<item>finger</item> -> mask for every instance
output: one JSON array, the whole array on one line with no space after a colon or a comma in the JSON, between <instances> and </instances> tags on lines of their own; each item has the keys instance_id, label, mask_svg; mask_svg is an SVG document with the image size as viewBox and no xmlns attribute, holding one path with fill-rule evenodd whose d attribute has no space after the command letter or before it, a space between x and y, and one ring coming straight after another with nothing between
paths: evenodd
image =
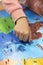
<instances>
[{"instance_id":1,"label":"finger","mask_svg":"<svg viewBox=\"0 0 43 65\"><path fill-rule=\"evenodd\" d=\"M32 39L31 30L29 33L28 41L31 41Z\"/></svg>"},{"instance_id":2,"label":"finger","mask_svg":"<svg viewBox=\"0 0 43 65\"><path fill-rule=\"evenodd\" d=\"M16 30L14 30L14 34L16 34Z\"/></svg>"},{"instance_id":3,"label":"finger","mask_svg":"<svg viewBox=\"0 0 43 65\"><path fill-rule=\"evenodd\" d=\"M28 39L28 34L25 34L23 37L23 40L25 43Z\"/></svg>"},{"instance_id":4,"label":"finger","mask_svg":"<svg viewBox=\"0 0 43 65\"><path fill-rule=\"evenodd\" d=\"M16 32L15 36L16 34L16 37L19 37L19 32Z\"/></svg>"},{"instance_id":5,"label":"finger","mask_svg":"<svg viewBox=\"0 0 43 65\"><path fill-rule=\"evenodd\" d=\"M20 33L19 36L19 38L22 42L23 38L23 33Z\"/></svg>"}]
</instances>

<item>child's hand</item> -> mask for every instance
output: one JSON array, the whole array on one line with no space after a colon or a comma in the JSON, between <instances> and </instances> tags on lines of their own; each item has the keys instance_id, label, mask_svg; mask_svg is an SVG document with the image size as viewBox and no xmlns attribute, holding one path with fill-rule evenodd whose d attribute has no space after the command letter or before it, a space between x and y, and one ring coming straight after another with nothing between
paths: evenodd
<instances>
[{"instance_id":1,"label":"child's hand","mask_svg":"<svg viewBox=\"0 0 43 65\"><path fill-rule=\"evenodd\" d=\"M15 34L20 40L25 42L29 40L30 42L31 36L31 31L28 23L26 18L22 18L18 20L16 26L14 28L14 32Z\"/></svg>"}]
</instances>

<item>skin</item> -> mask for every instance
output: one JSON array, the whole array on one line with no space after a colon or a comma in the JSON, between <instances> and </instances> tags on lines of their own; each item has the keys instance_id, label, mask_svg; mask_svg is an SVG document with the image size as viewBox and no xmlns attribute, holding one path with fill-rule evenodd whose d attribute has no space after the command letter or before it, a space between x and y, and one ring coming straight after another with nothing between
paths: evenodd
<instances>
[{"instance_id":1,"label":"skin","mask_svg":"<svg viewBox=\"0 0 43 65\"><path fill-rule=\"evenodd\" d=\"M16 26L14 28L14 32L16 36L17 37L22 41L27 42L25 41L30 41L31 39L31 30L28 22L26 18L22 18L18 20Z\"/></svg>"},{"instance_id":2,"label":"skin","mask_svg":"<svg viewBox=\"0 0 43 65\"><path fill-rule=\"evenodd\" d=\"M15 33L16 37L20 38L18 39L25 42L27 41L30 41L31 39L31 32L29 24L28 26L28 22L26 18L27 17L23 18L22 18L17 21L17 23L14 28L14 35ZM9 4L8 6L5 4L4 3L6 3L6 0L5 1L3 0L3 6L4 6L6 10L10 15L9 10L10 12L10 8L7 7L10 6ZM15 13L14 11L11 16L15 24L15 17L16 19ZM24 12L23 11L21 12L22 14L20 17L24 16ZM18 12L18 10L16 14L19 15L20 15ZM20 12L22 10L21 8ZM14 5L13 1L12 2ZM19 18L18 16L17 18ZM11 0L9 0L9 1L10 1ZM16 3L15 2L15 4L16 4ZM12 6L13 5L11 5L11 6ZM8 8L8 9L7 10L7 8Z\"/></svg>"}]
</instances>

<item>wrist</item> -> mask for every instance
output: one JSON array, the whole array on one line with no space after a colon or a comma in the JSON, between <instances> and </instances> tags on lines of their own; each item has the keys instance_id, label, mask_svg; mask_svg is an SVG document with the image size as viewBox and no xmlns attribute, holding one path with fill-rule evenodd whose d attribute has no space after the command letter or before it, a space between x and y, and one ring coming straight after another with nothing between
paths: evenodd
<instances>
[{"instance_id":1,"label":"wrist","mask_svg":"<svg viewBox=\"0 0 43 65\"><path fill-rule=\"evenodd\" d=\"M28 23L27 18L26 16L23 16L19 18L15 21L15 24L20 23L26 23L26 20Z\"/></svg>"}]
</instances>

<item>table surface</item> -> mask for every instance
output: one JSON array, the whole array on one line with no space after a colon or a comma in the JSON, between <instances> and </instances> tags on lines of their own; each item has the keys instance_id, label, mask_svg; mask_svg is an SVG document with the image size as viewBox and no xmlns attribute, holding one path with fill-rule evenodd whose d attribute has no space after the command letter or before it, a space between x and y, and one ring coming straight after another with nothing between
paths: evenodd
<instances>
[{"instance_id":1,"label":"table surface","mask_svg":"<svg viewBox=\"0 0 43 65\"><path fill-rule=\"evenodd\" d=\"M42 49L38 47L37 44L40 44L43 48L43 26L38 30L36 31L39 32L42 34L42 37L38 39L33 40L30 42L26 42L26 43L19 41L18 37L17 39L13 32L14 23L13 22L11 18L8 13L4 10L3 10L1 11L0 12L0 60L2 60L6 58L17 59L22 60L20 59L26 58L24 59L31 58L39 58L43 57L43 50L40 50ZM24 7L24 11L29 21L29 22L34 24L36 21L39 22L43 22L43 18L38 15L35 13L29 10L28 8ZM38 20L34 20L37 19L38 18Z\"/></svg>"}]
</instances>

